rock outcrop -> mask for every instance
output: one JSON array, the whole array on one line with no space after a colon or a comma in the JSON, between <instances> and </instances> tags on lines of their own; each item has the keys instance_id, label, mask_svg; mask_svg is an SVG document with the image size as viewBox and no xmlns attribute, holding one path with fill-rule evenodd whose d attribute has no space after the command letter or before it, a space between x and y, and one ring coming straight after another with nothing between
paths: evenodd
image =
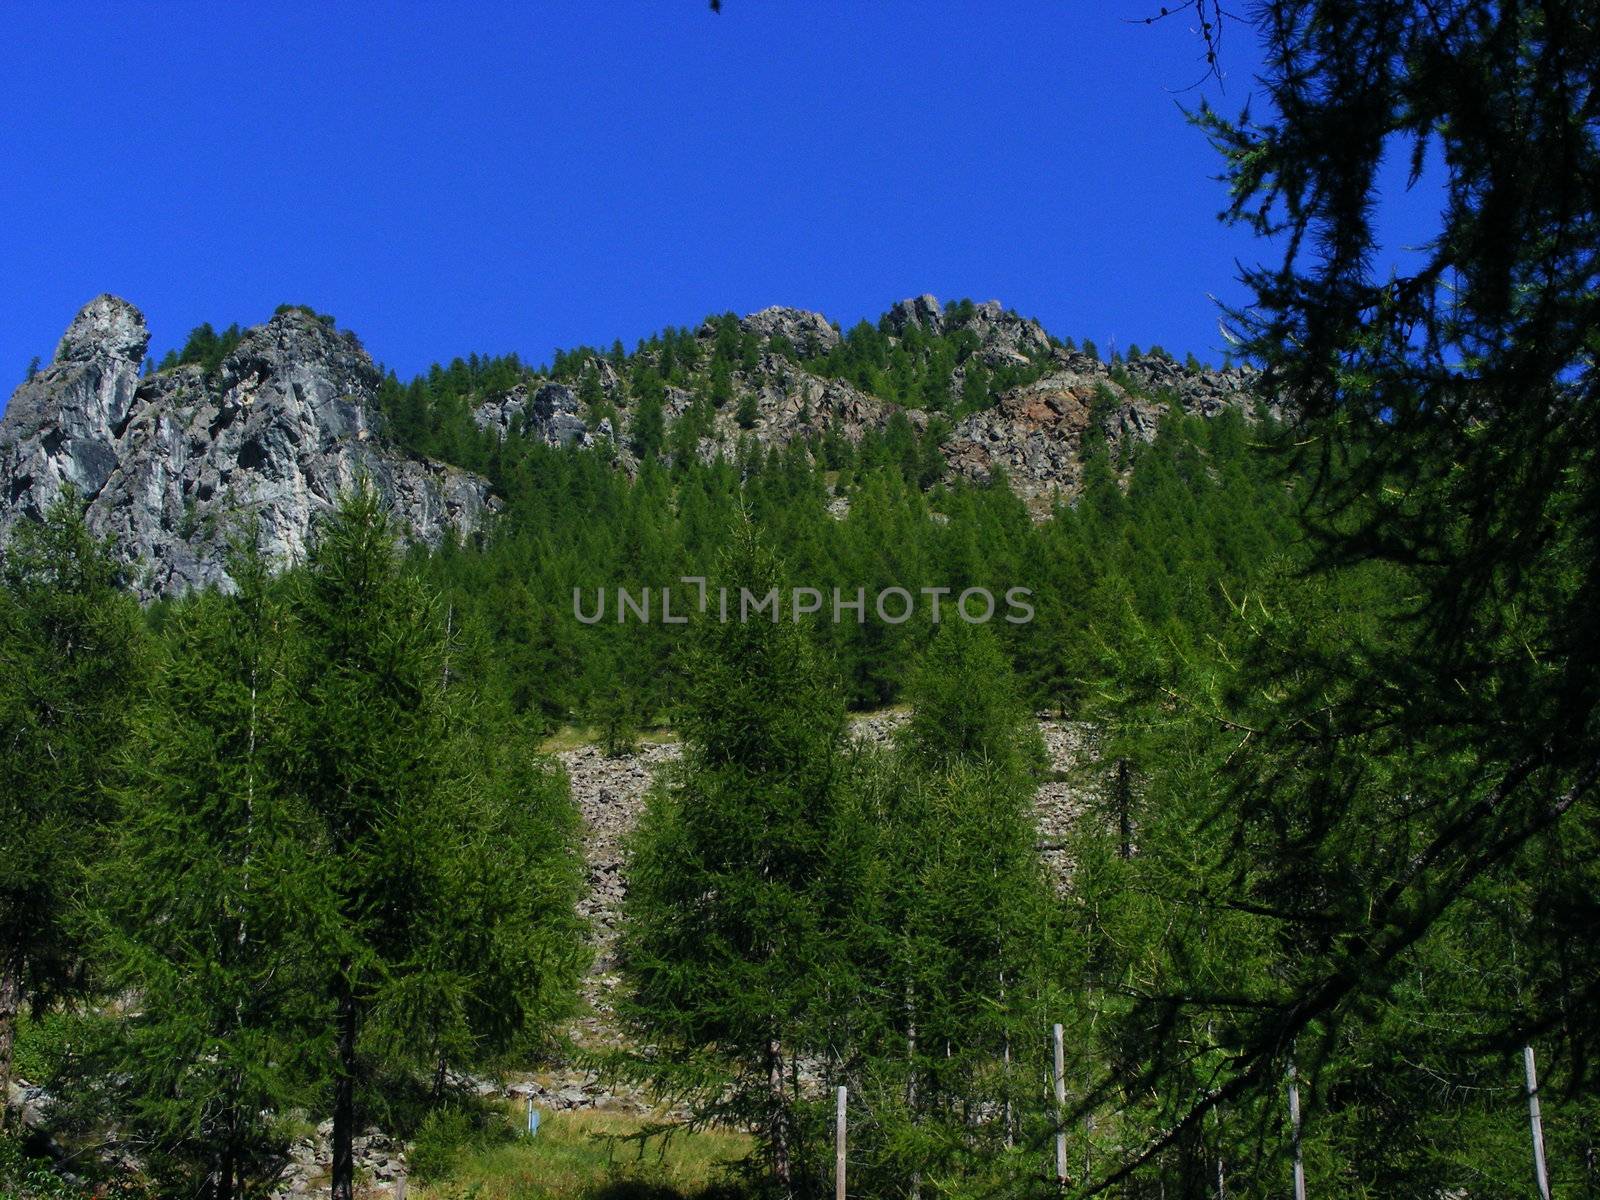
<instances>
[{"instance_id":1,"label":"rock outcrop","mask_svg":"<svg viewBox=\"0 0 1600 1200\"><path fill-rule=\"evenodd\" d=\"M765 339L784 337L801 356L808 357L822 355L837 346L840 340L839 333L822 313L791 308L773 306L742 318L739 323L741 331L753 333Z\"/></svg>"},{"instance_id":2,"label":"rock outcrop","mask_svg":"<svg viewBox=\"0 0 1600 1200\"><path fill-rule=\"evenodd\" d=\"M430 544L477 527L493 505L485 480L385 445L374 417L379 374L356 340L308 312L289 309L248 333L214 372L190 365L141 376L150 335L138 310L113 296L100 296L73 320L52 363L18 388L0 426L0 534L24 517L36 517L69 484L88 500L91 528L115 536L142 595L170 594L223 580L223 548L231 531L258 517L268 553L287 562L302 555L316 515L361 474L374 480L412 536ZM1083 437L1093 423L1109 441L1150 440L1170 408L1207 418L1232 409L1254 414L1262 404L1254 371L1236 367L1214 370L1152 352L1113 366L1054 342L1040 325L993 302L946 304L924 294L894 303L879 325L893 349L939 336L959 348L941 395L958 400L979 364L994 378L1028 380L956 422L941 446L951 476L981 482L1002 474L1040 517L1057 500L1071 501L1082 483ZM841 343L837 328L821 313L772 306L738 320L745 343L712 389L708 366L717 352L720 321L701 326L691 375L676 370L661 391L667 425L692 417L699 441L671 446L707 461L828 438L858 443L902 418L917 437L940 421L937 413L899 406L851 380L828 376L822 359ZM556 447L596 448L629 473L638 469L631 433L638 406L629 372L604 356L591 356L575 378L551 379L527 373L509 391L478 397L471 415L479 430Z\"/></svg>"},{"instance_id":3,"label":"rock outcrop","mask_svg":"<svg viewBox=\"0 0 1600 1200\"><path fill-rule=\"evenodd\" d=\"M405 532L428 545L475 528L492 506L486 481L453 468L404 455L374 435L374 414L379 372L354 337L301 310L286 310L248 333L212 375L188 365L141 378L140 365L150 337L142 315L126 301L104 295L90 302L71 324L53 362L17 389L0 423L0 534L20 520L39 517L69 484L88 502L87 521L96 534L113 536L136 591L146 598L227 582L225 559L228 540L257 521L264 551L284 565L302 558L315 521L343 491L365 476L384 495Z\"/></svg>"},{"instance_id":4,"label":"rock outcrop","mask_svg":"<svg viewBox=\"0 0 1600 1200\"><path fill-rule=\"evenodd\" d=\"M512 434L532 438L551 446L593 446L594 438L582 415L582 407L573 388L560 383L547 382L530 389L529 384L519 384L509 392L486 401L473 410L474 423L481 429L492 429L502 437Z\"/></svg>"}]
</instances>

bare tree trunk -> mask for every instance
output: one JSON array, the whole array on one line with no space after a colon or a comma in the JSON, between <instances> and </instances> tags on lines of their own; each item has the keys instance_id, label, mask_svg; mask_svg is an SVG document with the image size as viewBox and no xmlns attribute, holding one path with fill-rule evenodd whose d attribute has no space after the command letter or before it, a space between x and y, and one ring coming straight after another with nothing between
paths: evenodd
<instances>
[{"instance_id":1,"label":"bare tree trunk","mask_svg":"<svg viewBox=\"0 0 1600 1200\"><path fill-rule=\"evenodd\" d=\"M353 1148L355 1051L357 1018L355 1001L348 977L349 963L342 966L339 983L337 1061L335 1084L332 1141L332 1200L353 1200Z\"/></svg>"},{"instance_id":2,"label":"bare tree trunk","mask_svg":"<svg viewBox=\"0 0 1600 1200\"><path fill-rule=\"evenodd\" d=\"M785 1092L784 1065L781 1040L776 1036L769 1038L767 1049L768 1085L772 1111L770 1130L774 1177L783 1195L788 1197L793 1195L793 1179L788 1121L789 1101Z\"/></svg>"},{"instance_id":3,"label":"bare tree trunk","mask_svg":"<svg viewBox=\"0 0 1600 1200\"><path fill-rule=\"evenodd\" d=\"M9 1120L8 1094L13 1065L15 1030L21 997L21 964L18 956L8 956L0 975L0 1129L5 1129Z\"/></svg>"}]
</instances>

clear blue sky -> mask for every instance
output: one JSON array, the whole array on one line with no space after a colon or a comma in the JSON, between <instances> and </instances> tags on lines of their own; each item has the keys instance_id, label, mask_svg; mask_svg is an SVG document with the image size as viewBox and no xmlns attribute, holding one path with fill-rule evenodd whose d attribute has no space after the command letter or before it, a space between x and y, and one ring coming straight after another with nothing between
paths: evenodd
<instances>
[{"instance_id":1,"label":"clear blue sky","mask_svg":"<svg viewBox=\"0 0 1600 1200\"><path fill-rule=\"evenodd\" d=\"M999 299L1064 335L1215 357L1220 344L1211 294L1238 299L1234 259L1262 256L1246 234L1215 222L1224 198L1214 154L1177 108L1207 95L1235 112L1249 94L1258 50L1246 25L1230 29L1227 90L1189 89L1203 70L1187 17L1150 27L1125 21L1158 6L1136 0L970 1L728 0L720 17L699 0L579 0L517 5L7 4L0 57L0 397L8 396L34 354L48 359L68 319L91 295L112 290L145 310L159 355L200 321L259 323L283 300L312 304L358 332L373 355L405 376L473 349L545 361L555 347L635 339L662 326L779 303L818 309L847 324L917 292Z\"/></svg>"}]
</instances>

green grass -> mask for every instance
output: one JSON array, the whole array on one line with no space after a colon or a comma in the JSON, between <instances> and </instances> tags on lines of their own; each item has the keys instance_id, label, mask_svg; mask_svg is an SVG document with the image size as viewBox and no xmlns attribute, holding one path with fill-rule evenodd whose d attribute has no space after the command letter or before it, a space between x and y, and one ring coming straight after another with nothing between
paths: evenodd
<instances>
[{"instance_id":1,"label":"green grass","mask_svg":"<svg viewBox=\"0 0 1600 1200\"><path fill-rule=\"evenodd\" d=\"M751 1143L747 1135L729 1131L683 1132L644 1143L615 1141L643 1128L636 1116L588 1110L546 1114L537 1137L465 1150L447 1176L428 1184L412 1183L407 1194L420 1200L657 1200L684 1198L735 1200L746 1191L728 1175L727 1166L747 1156Z\"/></svg>"},{"instance_id":2,"label":"green grass","mask_svg":"<svg viewBox=\"0 0 1600 1200\"><path fill-rule=\"evenodd\" d=\"M591 726L566 725L557 730L542 742L540 748L543 753L554 754L598 744L600 740L599 730ZM653 726L640 732L637 738L638 746L675 744L680 740L678 734L670 726Z\"/></svg>"}]
</instances>

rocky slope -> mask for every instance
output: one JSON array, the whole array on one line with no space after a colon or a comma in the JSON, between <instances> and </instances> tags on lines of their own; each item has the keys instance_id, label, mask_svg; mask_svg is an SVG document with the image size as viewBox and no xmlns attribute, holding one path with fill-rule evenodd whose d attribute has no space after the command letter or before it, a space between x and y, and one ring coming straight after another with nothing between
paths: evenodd
<instances>
[{"instance_id":1,"label":"rocky slope","mask_svg":"<svg viewBox=\"0 0 1600 1200\"><path fill-rule=\"evenodd\" d=\"M266 553L277 562L301 558L313 523L342 490L364 475L381 490L408 534L432 545L449 533L474 529L491 505L486 481L444 465L410 458L373 436L373 403L381 376L356 339L302 310L285 311L249 331L213 374L191 365L141 377L140 369L150 336L142 314L126 301L105 294L87 304L67 329L52 363L16 389L0 425L0 535L19 520L38 517L69 484L88 502L87 519L96 534L113 535L137 591L147 598L225 581L224 558L227 539L258 518Z\"/></svg>"},{"instance_id":2,"label":"rocky slope","mask_svg":"<svg viewBox=\"0 0 1600 1200\"><path fill-rule=\"evenodd\" d=\"M37 516L70 484L87 500L91 529L114 536L138 592L147 598L223 581L227 538L258 517L267 554L284 563L301 557L315 518L361 474L379 486L410 536L429 544L475 529L496 505L484 478L404 452L381 437L376 405L380 373L352 335L303 310L287 310L249 331L214 372L193 365L140 374L150 336L140 312L108 294L91 301L70 324L52 363L17 389L0 423L0 537L20 519ZM1025 381L995 393L993 404L956 420L891 401L845 379L827 357L845 345L837 328L819 313L773 306L729 324L712 319L694 333L696 370L672 374L664 388L665 424L694 419L701 434L692 452L706 461L748 450L837 437L854 444L901 421L915 438L937 425L948 476L983 482L1001 472L1042 517L1053 502L1073 499L1081 482L1084 437L1097 427L1108 439L1150 439L1170 404L1202 417L1258 405L1254 373L1185 366L1153 353L1112 367L1053 340L1041 326L993 303L945 305L926 295L894 304L879 323L886 356L913 357L938 342L944 395L958 398L972 375ZM640 407L627 373L662 352L646 348L622 365L598 354L586 360L578 380L526 373L509 391L474 397L473 424L496 436L604 451L630 472L638 468L627 434ZM716 346L732 332L743 342L714 411L707 403Z\"/></svg>"},{"instance_id":3,"label":"rocky slope","mask_svg":"<svg viewBox=\"0 0 1600 1200\"><path fill-rule=\"evenodd\" d=\"M969 349L948 374L948 394L958 397L975 363L987 370L1019 369L1037 378L1003 392L993 407L961 418L941 447L950 475L982 483L1003 469L1012 487L1044 513L1052 499L1072 500L1081 478L1082 439L1096 424L1107 439L1151 440L1169 403L1205 418L1232 407L1253 414L1258 400L1254 371L1185 366L1159 354L1143 355L1113 367L1054 341L1037 322L1020 317L993 301L954 309L925 294L893 304L881 322L892 353L918 340L953 336ZM857 444L871 431L884 431L899 413L919 436L936 415L888 400L825 372L821 359L842 342L840 332L820 313L775 306L739 319L739 331L756 335L763 346L754 363L740 364L730 375L733 400L718 407L696 449L701 460L735 455L744 442L764 448L835 434ZM478 427L538 438L550 445L595 445L610 438L625 470L638 466L624 436L586 411L572 385L541 380L483 400L474 413ZM636 409L628 384L610 361L595 355L583 368L626 430ZM688 387L668 385L663 409L669 424L690 414L697 394ZM701 363L711 360L719 329L710 320L695 333ZM754 397L754 419L747 427L738 421L738 399Z\"/></svg>"}]
</instances>

